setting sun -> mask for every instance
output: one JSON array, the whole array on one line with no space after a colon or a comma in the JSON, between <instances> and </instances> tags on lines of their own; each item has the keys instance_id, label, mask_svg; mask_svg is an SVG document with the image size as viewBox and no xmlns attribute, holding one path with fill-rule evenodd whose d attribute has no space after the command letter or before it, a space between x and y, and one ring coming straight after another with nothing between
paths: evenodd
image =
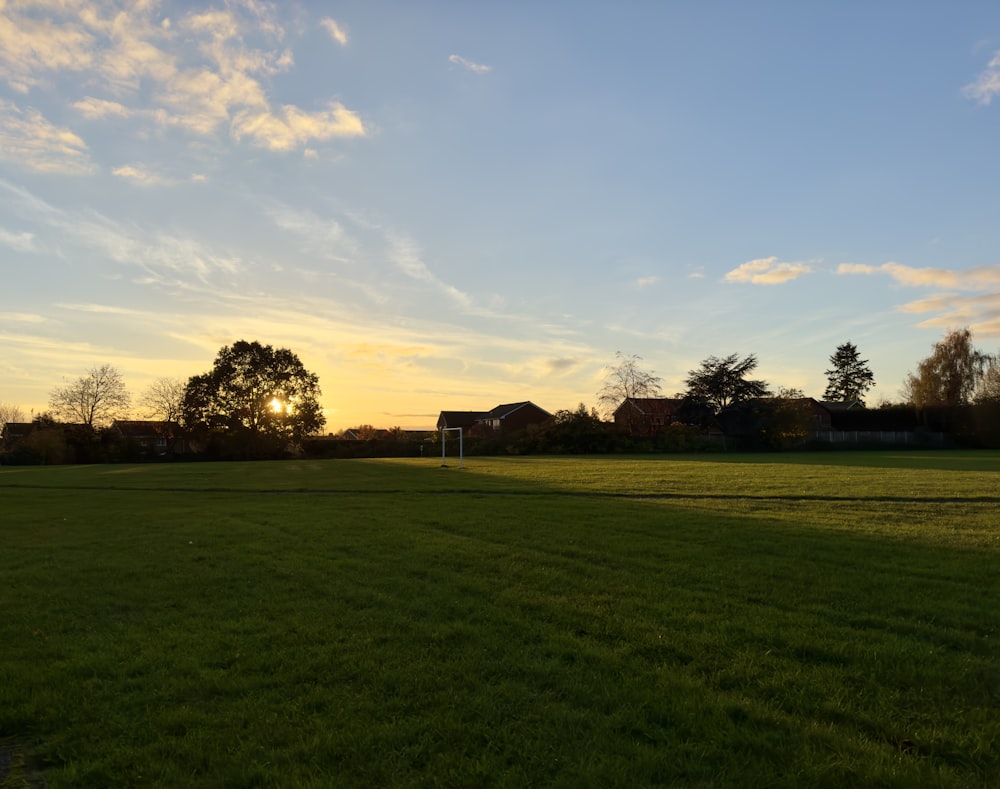
<instances>
[{"instance_id":1,"label":"setting sun","mask_svg":"<svg viewBox=\"0 0 1000 789\"><path fill-rule=\"evenodd\" d=\"M276 397L270 401L269 405L273 413L278 414L282 413L285 409L285 404Z\"/></svg>"}]
</instances>

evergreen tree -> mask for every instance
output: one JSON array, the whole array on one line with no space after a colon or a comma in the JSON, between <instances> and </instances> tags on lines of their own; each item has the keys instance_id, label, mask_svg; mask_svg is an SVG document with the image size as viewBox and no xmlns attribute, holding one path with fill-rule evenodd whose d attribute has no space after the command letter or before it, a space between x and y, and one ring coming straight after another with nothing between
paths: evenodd
<instances>
[{"instance_id":1,"label":"evergreen tree","mask_svg":"<svg viewBox=\"0 0 1000 789\"><path fill-rule=\"evenodd\" d=\"M826 401L841 402L863 401L864 395L875 383L873 374L868 365L868 360L861 359L857 348L852 342L847 342L837 347L836 352L830 357L831 369L827 370L828 384L823 397Z\"/></svg>"}]
</instances>

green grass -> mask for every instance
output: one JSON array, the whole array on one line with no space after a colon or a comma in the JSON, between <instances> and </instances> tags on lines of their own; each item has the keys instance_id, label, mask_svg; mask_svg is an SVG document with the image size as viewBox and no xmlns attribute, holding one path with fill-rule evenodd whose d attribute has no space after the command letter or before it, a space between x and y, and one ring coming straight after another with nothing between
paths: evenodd
<instances>
[{"instance_id":1,"label":"green grass","mask_svg":"<svg viewBox=\"0 0 1000 789\"><path fill-rule=\"evenodd\" d=\"M0 786L416 786L992 787L1000 784L1000 453L830 453L819 454L661 458L469 458L462 470L434 459L0 469Z\"/></svg>"}]
</instances>

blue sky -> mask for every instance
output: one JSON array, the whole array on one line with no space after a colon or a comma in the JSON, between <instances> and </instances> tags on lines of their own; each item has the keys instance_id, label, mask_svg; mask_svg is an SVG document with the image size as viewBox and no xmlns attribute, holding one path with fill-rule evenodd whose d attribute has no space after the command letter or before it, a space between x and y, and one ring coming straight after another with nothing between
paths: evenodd
<instances>
[{"instance_id":1,"label":"blue sky","mask_svg":"<svg viewBox=\"0 0 1000 789\"><path fill-rule=\"evenodd\" d=\"M136 398L153 379L205 373L219 348L242 338L290 348L320 377L328 431L358 425L430 427L443 409L481 409L528 399L549 410L593 404L616 350L639 355L671 395L708 355L757 354L759 378L821 398L831 353L848 340L869 360L878 385L868 400L897 399L901 383L947 329L969 326L983 351L1000 349L1000 6L994 3L455 2L189 3L0 0L0 400L38 413L53 388L104 362L118 367Z\"/></svg>"}]
</instances>

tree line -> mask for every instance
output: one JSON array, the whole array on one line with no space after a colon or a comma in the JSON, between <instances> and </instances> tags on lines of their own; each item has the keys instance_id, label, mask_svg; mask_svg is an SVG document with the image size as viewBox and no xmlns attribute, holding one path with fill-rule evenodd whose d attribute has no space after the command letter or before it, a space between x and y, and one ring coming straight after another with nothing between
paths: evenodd
<instances>
[{"instance_id":1,"label":"tree line","mask_svg":"<svg viewBox=\"0 0 1000 789\"><path fill-rule=\"evenodd\" d=\"M175 378L158 378L141 395L137 404L145 419L183 425L187 440L209 456L254 457L278 455L295 443L321 430L325 421L319 401L321 393L318 376L307 370L296 354L287 349L241 340L220 349L210 371L190 377L186 382ZM93 444L98 432L117 420L127 420L132 408L132 397L120 372L109 363L92 367L85 375L51 390L48 411L35 417L33 423L50 429L63 424L84 429L73 436L79 445L86 435ZM25 420L20 408L0 404L0 426Z\"/></svg>"},{"instance_id":2,"label":"tree line","mask_svg":"<svg viewBox=\"0 0 1000 789\"><path fill-rule=\"evenodd\" d=\"M919 409L931 407L953 407L1000 400L1000 356L985 353L974 347L970 328L950 331L933 346L932 353L918 364L917 369L907 375L902 387L903 401ZM757 356L732 354L725 357L710 356L686 376L686 389L674 396L692 405L707 409L714 415L741 402L768 397L804 397L799 389L780 387L774 391L768 382L750 377L758 366ZM876 383L868 361L862 358L856 345L849 341L838 346L829 358L830 368L825 371L828 382L822 401L841 403L857 402L863 406L866 394ZM654 398L662 396L661 378L639 367L641 357L618 352L615 364L607 366L604 387L598 393L598 400L609 415L627 398Z\"/></svg>"},{"instance_id":3,"label":"tree line","mask_svg":"<svg viewBox=\"0 0 1000 789\"><path fill-rule=\"evenodd\" d=\"M967 433L998 432L1000 425L985 431L982 424L1000 415L1000 358L975 348L970 328L948 331L902 383L903 402L882 401L878 407L880 411L910 412L914 419L854 419L855 424L887 423L902 424L905 431L913 424L940 431L960 429ZM732 354L724 357L710 356L686 375L685 389L672 397L677 404L671 414L672 422L707 429L733 430L740 420L754 422L766 445L778 446L809 433L808 424L816 419L801 389L772 386L766 381L752 377L758 365L757 356ZM607 367L603 386L597 398L609 420L617 412L628 433L648 431L649 422L640 420L635 409L620 409L621 404L630 398L639 400L662 398L661 377L640 367L641 357L618 352L615 362ZM827 385L821 401L832 408L854 406L865 408L865 397L875 384L874 374L854 343L849 341L839 345L829 359ZM569 412L560 412L563 419L570 418Z\"/></svg>"},{"instance_id":4,"label":"tree line","mask_svg":"<svg viewBox=\"0 0 1000 789\"><path fill-rule=\"evenodd\" d=\"M241 340L220 349L210 370L183 380L164 377L152 382L135 403L145 418L183 425L187 437L207 456L226 457L274 456L318 433L324 427L318 377L306 369L292 350ZM759 360L754 354L708 357L684 379L685 389L673 396L679 403L669 437L660 437L682 449L697 447L700 433L720 424L720 416L743 404L769 400L766 431L772 431L767 441L777 446L797 431L805 413L797 403L805 397L798 388L776 387L754 376ZM907 408L945 430L957 426L969 406L1000 406L1000 358L975 348L970 328L948 331L902 383L903 403L880 402L879 409ZM662 379L641 366L641 357L618 352L614 363L605 368L604 385L596 395L604 416L581 403L576 410L559 410L547 432L538 430L516 451L586 451L592 445L610 451L629 448L607 428L614 411L628 398L662 398ZM126 419L134 404L121 374L110 364L93 366L85 375L51 390L48 411L34 418L39 425L78 425L95 432L117 419ZM875 376L854 342L841 343L830 357L824 402L861 403L875 384ZM24 422L24 413L16 406L0 403L0 428L10 422Z\"/></svg>"}]
</instances>

